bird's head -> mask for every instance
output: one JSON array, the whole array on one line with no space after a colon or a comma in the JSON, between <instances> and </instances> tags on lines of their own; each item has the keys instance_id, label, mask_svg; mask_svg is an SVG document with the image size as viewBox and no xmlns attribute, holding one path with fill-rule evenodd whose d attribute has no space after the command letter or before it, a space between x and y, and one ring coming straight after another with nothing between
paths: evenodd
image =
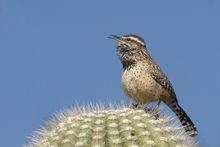
<instances>
[{"instance_id":1,"label":"bird's head","mask_svg":"<svg viewBox=\"0 0 220 147\"><path fill-rule=\"evenodd\" d=\"M118 35L110 35L108 38L112 39L116 41L117 41L118 45L117 46L117 53L123 65L124 70L125 69L138 62L141 62L147 59L148 58L150 58L150 56L147 50L146 49L146 45L144 39L141 38L141 37L134 35L129 34L131 35L116 36Z\"/></svg>"},{"instance_id":2,"label":"bird's head","mask_svg":"<svg viewBox=\"0 0 220 147\"><path fill-rule=\"evenodd\" d=\"M116 36L118 35L109 35L108 39L109 38L112 39L118 42L118 46L117 47L118 51L123 53L124 52L134 51L137 50L146 49L146 45L144 39L143 39L140 37L135 35L129 34L131 35Z\"/></svg>"}]
</instances>

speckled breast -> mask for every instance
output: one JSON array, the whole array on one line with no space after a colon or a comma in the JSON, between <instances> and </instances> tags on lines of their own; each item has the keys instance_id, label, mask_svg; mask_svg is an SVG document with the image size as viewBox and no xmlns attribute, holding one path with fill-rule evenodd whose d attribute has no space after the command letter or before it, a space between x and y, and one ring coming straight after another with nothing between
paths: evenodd
<instances>
[{"instance_id":1,"label":"speckled breast","mask_svg":"<svg viewBox=\"0 0 220 147\"><path fill-rule=\"evenodd\" d=\"M137 100L139 103L143 103L143 104L154 101L158 100L160 97L162 90L161 86L151 77L147 69L147 65L141 64L136 64L136 65L129 69L124 71L122 75L122 86L126 94L129 98Z\"/></svg>"}]
</instances>

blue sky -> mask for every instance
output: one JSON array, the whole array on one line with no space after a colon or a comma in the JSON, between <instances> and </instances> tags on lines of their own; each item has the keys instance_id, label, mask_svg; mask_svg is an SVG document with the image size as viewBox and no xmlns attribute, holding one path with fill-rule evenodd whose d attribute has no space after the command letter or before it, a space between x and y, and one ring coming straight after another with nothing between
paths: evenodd
<instances>
[{"instance_id":1,"label":"blue sky","mask_svg":"<svg viewBox=\"0 0 220 147\"><path fill-rule=\"evenodd\" d=\"M139 1L117 0L105 1L101 0L87 1L83 0L79 1L67 0L63 1L51 0L46 1L40 0L36 1L30 0L0 0L0 114L1 118L0 129L1 146L8 147L20 146L26 142L28 136L56 112L64 108L68 108L77 101L81 104L91 102L111 102L118 103L122 100L127 100L120 86L121 66L115 52L116 43L106 38L108 34L136 34L142 36L146 41L153 57L172 81L180 103L195 123L199 131L198 139L202 145L212 147L220 146L219 106L220 100L218 92L220 87L220 65L220 21L219 17L220 11L220 2L216 0L192 0L178 1L174 0L158 1L141 0Z\"/></svg>"}]
</instances>

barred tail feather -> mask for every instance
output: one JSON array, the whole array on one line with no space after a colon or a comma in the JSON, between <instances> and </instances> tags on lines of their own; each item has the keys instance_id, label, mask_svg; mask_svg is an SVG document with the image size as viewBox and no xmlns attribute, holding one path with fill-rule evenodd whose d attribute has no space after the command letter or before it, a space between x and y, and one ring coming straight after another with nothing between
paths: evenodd
<instances>
[{"instance_id":1,"label":"barred tail feather","mask_svg":"<svg viewBox=\"0 0 220 147\"><path fill-rule=\"evenodd\" d=\"M196 128L194 124L189 117L181 107L178 103L177 101L173 101L170 103L166 103L175 114L176 114L180 121L186 131L188 135L192 136L192 137L197 135L198 133Z\"/></svg>"}]
</instances>

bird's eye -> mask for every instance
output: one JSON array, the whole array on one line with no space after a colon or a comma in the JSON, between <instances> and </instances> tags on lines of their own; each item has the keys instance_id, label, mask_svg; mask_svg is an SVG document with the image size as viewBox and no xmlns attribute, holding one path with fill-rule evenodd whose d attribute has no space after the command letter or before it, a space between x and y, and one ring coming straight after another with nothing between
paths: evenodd
<instances>
[{"instance_id":1,"label":"bird's eye","mask_svg":"<svg viewBox=\"0 0 220 147\"><path fill-rule=\"evenodd\" d=\"M130 42L132 40L129 38L127 38L127 41Z\"/></svg>"}]
</instances>

